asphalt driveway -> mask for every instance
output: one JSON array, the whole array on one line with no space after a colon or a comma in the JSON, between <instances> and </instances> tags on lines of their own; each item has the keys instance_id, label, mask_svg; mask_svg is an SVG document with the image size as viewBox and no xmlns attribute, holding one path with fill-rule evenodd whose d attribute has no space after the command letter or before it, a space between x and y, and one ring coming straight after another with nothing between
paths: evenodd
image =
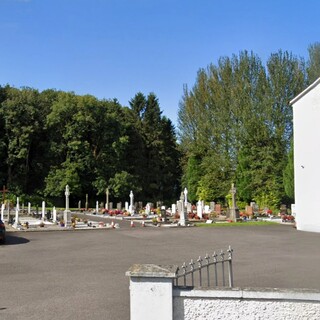
<instances>
[{"instance_id":1,"label":"asphalt driveway","mask_svg":"<svg viewBox=\"0 0 320 320\"><path fill-rule=\"evenodd\" d=\"M7 244L0 246L0 275L1 283L0 320L57 319L96 319L129 320L129 280L124 274L133 263L180 264L185 261L189 262L191 258L196 259L199 255L212 254L214 250L227 249L230 244L234 250L234 285L240 287L316 288L320 289L320 234L301 232L288 225L256 226L209 228L143 228L139 226L132 228L127 224L121 224L121 229L97 230L82 230L66 232L57 231L45 232L16 232L7 234Z\"/></svg>"}]
</instances>

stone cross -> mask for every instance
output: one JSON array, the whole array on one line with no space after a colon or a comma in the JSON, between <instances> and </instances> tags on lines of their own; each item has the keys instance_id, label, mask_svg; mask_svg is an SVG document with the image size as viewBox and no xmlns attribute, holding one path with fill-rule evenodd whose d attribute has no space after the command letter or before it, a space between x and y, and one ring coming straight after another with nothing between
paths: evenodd
<instances>
[{"instance_id":1,"label":"stone cross","mask_svg":"<svg viewBox=\"0 0 320 320\"><path fill-rule=\"evenodd\" d=\"M236 222L237 218L239 218L239 211L236 204L236 193L237 191L234 185L234 183L232 183L230 192L232 196L232 207L230 208L230 212L229 219L235 222Z\"/></svg>"},{"instance_id":2,"label":"stone cross","mask_svg":"<svg viewBox=\"0 0 320 320\"><path fill-rule=\"evenodd\" d=\"M132 190L130 192L129 198L130 196L130 200L129 211L131 215L133 212L133 206L134 196Z\"/></svg>"},{"instance_id":3,"label":"stone cross","mask_svg":"<svg viewBox=\"0 0 320 320\"><path fill-rule=\"evenodd\" d=\"M187 206L188 199L187 201L187 199L188 191L186 187L184 190L184 204L186 208Z\"/></svg>"},{"instance_id":4,"label":"stone cross","mask_svg":"<svg viewBox=\"0 0 320 320\"><path fill-rule=\"evenodd\" d=\"M64 212L64 217L65 227L70 227L71 225L71 213L69 209L69 200L70 192L69 187L70 186L66 185L65 192L66 208Z\"/></svg>"},{"instance_id":5,"label":"stone cross","mask_svg":"<svg viewBox=\"0 0 320 320\"><path fill-rule=\"evenodd\" d=\"M185 226L186 225L185 208L184 203L184 199L186 198L183 193L182 191L180 199L181 210L180 215L180 219L179 223L181 226Z\"/></svg>"}]
</instances>

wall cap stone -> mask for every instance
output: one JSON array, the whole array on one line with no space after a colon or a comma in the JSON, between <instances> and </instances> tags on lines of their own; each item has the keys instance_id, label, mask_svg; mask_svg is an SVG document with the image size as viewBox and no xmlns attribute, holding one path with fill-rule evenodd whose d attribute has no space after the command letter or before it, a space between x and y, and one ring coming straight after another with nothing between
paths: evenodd
<instances>
[{"instance_id":1,"label":"wall cap stone","mask_svg":"<svg viewBox=\"0 0 320 320\"><path fill-rule=\"evenodd\" d=\"M159 278L175 278L178 268L178 266L174 265L165 265L145 264L133 264L126 273L126 276L133 277Z\"/></svg>"}]
</instances>

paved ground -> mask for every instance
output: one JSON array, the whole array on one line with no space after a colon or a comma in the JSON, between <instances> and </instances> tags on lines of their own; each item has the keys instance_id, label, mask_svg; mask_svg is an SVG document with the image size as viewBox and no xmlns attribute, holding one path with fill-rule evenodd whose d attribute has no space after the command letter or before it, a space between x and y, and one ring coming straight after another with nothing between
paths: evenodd
<instances>
[{"instance_id":1,"label":"paved ground","mask_svg":"<svg viewBox=\"0 0 320 320\"><path fill-rule=\"evenodd\" d=\"M206 228L190 228L180 229L129 227L129 224L121 223L121 229L60 232L56 231L46 232L20 232L8 233L8 244L0 247L0 275L1 283L0 320L59 319L93 319L129 320L129 280L124 274L133 263L178 264L201 255L232 246L234 250L234 276L235 286L247 287L320 288L320 234L300 232L289 226L280 225L252 227Z\"/></svg>"}]
</instances>

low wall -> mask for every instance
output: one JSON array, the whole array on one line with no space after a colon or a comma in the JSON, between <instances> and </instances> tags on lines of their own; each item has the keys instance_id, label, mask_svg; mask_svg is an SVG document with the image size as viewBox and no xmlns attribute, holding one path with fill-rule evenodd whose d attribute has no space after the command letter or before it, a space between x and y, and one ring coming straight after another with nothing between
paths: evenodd
<instances>
[{"instance_id":1,"label":"low wall","mask_svg":"<svg viewBox=\"0 0 320 320\"><path fill-rule=\"evenodd\" d=\"M239 319L248 320L252 319L267 320L316 320L320 319L320 290L298 289L284 289L222 288L206 289L184 288L174 286L172 281L176 278L178 267L173 265L166 266L154 265L137 265L132 266L125 274L130 277L130 320L137 320L184 320Z\"/></svg>"},{"instance_id":2,"label":"low wall","mask_svg":"<svg viewBox=\"0 0 320 320\"><path fill-rule=\"evenodd\" d=\"M207 319L275 319L279 320L284 319L290 320L301 319L316 320L320 319L320 291L310 290L257 289L242 289L238 288L228 289L215 289L207 290L195 289L191 290L175 288L173 291L173 320L180 320Z\"/></svg>"}]
</instances>

